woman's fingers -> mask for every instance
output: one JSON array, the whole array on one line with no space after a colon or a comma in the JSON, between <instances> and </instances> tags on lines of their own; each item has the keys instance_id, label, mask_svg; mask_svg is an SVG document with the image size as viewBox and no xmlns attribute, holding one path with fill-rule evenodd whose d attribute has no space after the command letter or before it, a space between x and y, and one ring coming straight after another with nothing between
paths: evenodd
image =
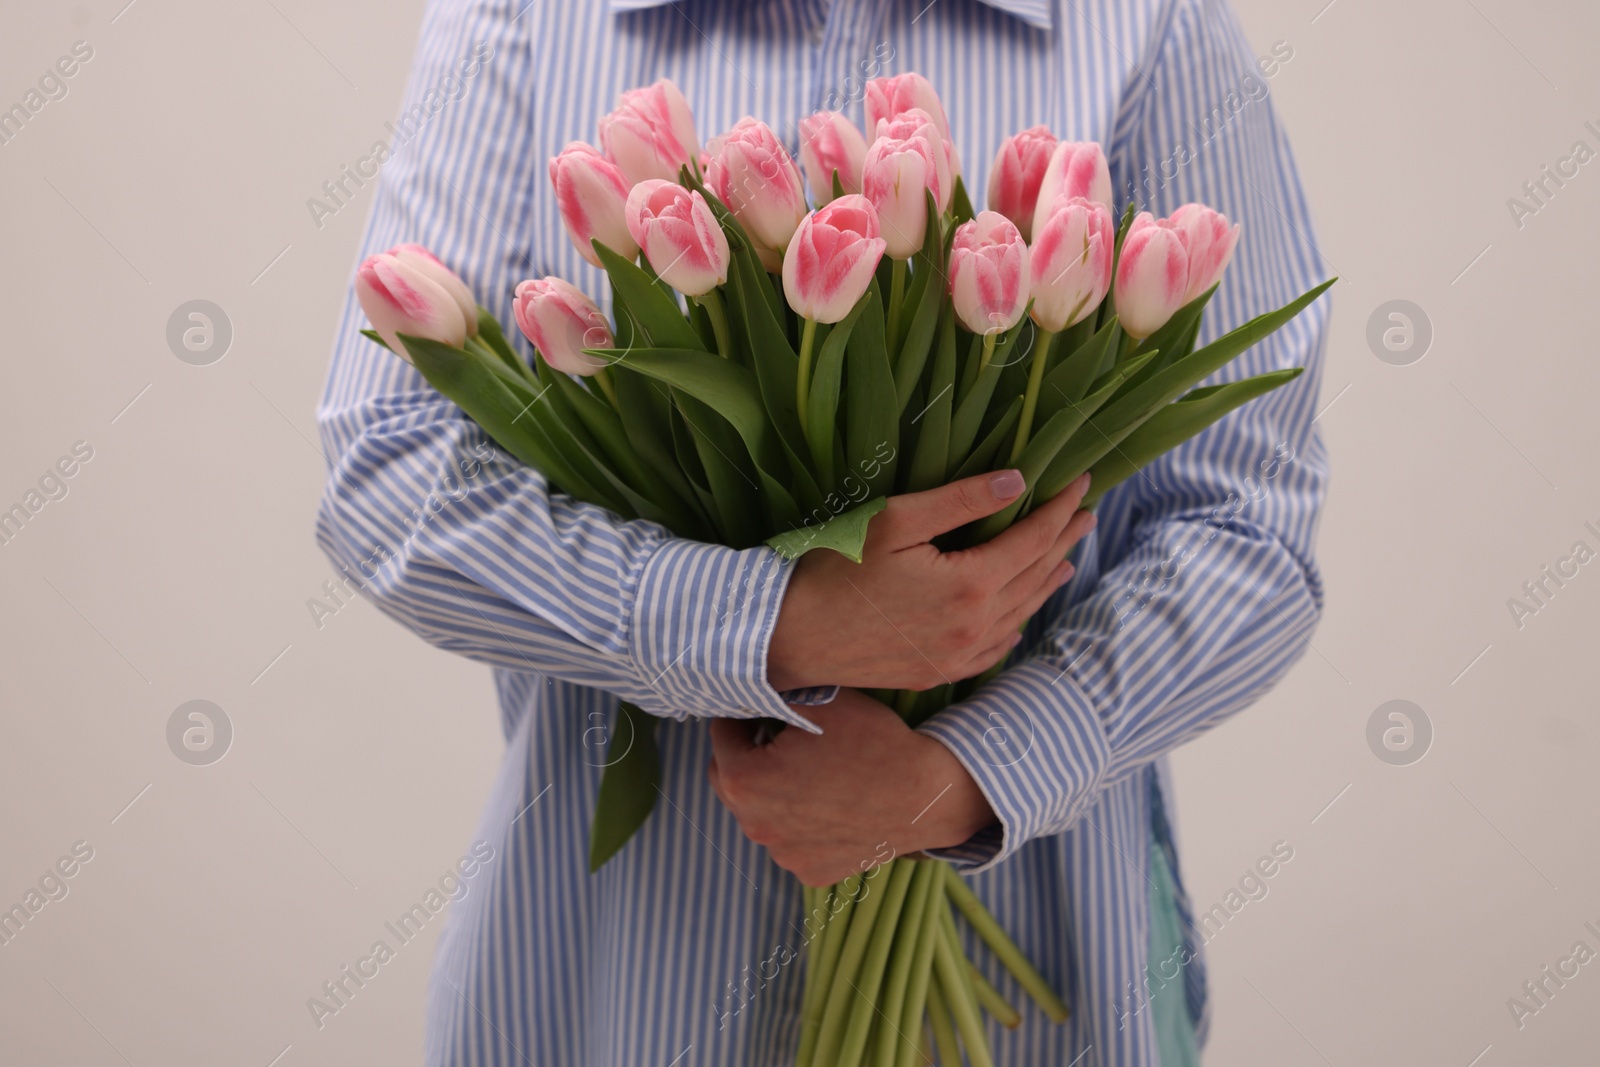
<instances>
[{"instance_id":1,"label":"woman's fingers","mask_svg":"<svg viewBox=\"0 0 1600 1067\"><path fill-rule=\"evenodd\" d=\"M1090 476L1086 473L1053 498L988 542L960 552L947 554L947 558L964 566L975 565L992 580L1003 583L1021 573L1050 550L1060 533L1070 522L1088 488Z\"/></svg>"}]
</instances>

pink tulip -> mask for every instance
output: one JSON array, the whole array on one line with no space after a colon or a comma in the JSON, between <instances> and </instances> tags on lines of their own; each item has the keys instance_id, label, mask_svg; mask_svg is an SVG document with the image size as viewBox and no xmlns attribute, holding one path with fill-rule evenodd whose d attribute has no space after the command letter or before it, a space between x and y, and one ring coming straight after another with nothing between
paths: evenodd
<instances>
[{"instance_id":1,"label":"pink tulip","mask_svg":"<svg viewBox=\"0 0 1600 1067\"><path fill-rule=\"evenodd\" d=\"M984 211L957 228L953 241L949 267L949 286L956 315L969 331L982 335L1004 332L1019 322L1029 298L1029 250L1015 224L998 212Z\"/></svg>"},{"instance_id":2,"label":"pink tulip","mask_svg":"<svg viewBox=\"0 0 1600 1067\"><path fill-rule=\"evenodd\" d=\"M822 111L799 121L800 156L807 175L813 201L821 207L833 198L833 175L836 170L845 193L860 193L862 169L868 146L862 133L839 112Z\"/></svg>"},{"instance_id":3,"label":"pink tulip","mask_svg":"<svg viewBox=\"0 0 1600 1067\"><path fill-rule=\"evenodd\" d=\"M1046 126L1036 126L1003 140L995 158L988 180L988 208L1004 215L1016 224L1026 240L1032 240L1035 211L1044 174L1058 140Z\"/></svg>"},{"instance_id":4,"label":"pink tulip","mask_svg":"<svg viewBox=\"0 0 1600 1067\"><path fill-rule=\"evenodd\" d=\"M607 321L597 305L578 289L559 277L521 281L515 289L513 311L517 325L551 368L562 373L590 376L606 366L606 361L583 352L587 348L610 348L615 343Z\"/></svg>"},{"instance_id":5,"label":"pink tulip","mask_svg":"<svg viewBox=\"0 0 1600 1067\"><path fill-rule=\"evenodd\" d=\"M627 199L625 213L628 230L660 278L673 288L691 297L701 296L727 280L731 252L723 230L703 196L665 179L648 179L634 186Z\"/></svg>"},{"instance_id":6,"label":"pink tulip","mask_svg":"<svg viewBox=\"0 0 1600 1067\"><path fill-rule=\"evenodd\" d=\"M862 192L876 207L891 259L909 260L923 245L926 231L925 189L932 192L941 211L949 204L948 174L939 136L925 112L914 111L893 122L881 123L878 137L868 149L863 166Z\"/></svg>"},{"instance_id":7,"label":"pink tulip","mask_svg":"<svg viewBox=\"0 0 1600 1067\"><path fill-rule=\"evenodd\" d=\"M913 109L919 109L931 117L942 137L948 140L950 131L945 110L937 93L927 78L917 72L871 79L866 84L864 105L868 129L876 129L881 120L891 120Z\"/></svg>"},{"instance_id":8,"label":"pink tulip","mask_svg":"<svg viewBox=\"0 0 1600 1067\"><path fill-rule=\"evenodd\" d=\"M1114 304L1122 329L1131 336L1141 340L1156 332L1185 303L1189 273L1189 257L1185 232L1170 219L1156 219L1147 211L1135 218L1125 238L1116 270Z\"/></svg>"},{"instance_id":9,"label":"pink tulip","mask_svg":"<svg viewBox=\"0 0 1600 1067\"><path fill-rule=\"evenodd\" d=\"M1081 197L1104 204L1110 210L1114 210L1109 166L1101 146L1094 142L1060 142L1054 149L1040 185L1035 208L1034 229L1041 227L1056 200Z\"/></svg>"},{"instance_id":10,"label":"pink tulip","mask_svg":"<svg viewBox=\"0 0 1600 1067\"><path fill-rule=\"evenodd\" d=\"M1240 225L1230 225L1226 217L1205 205L1190 203L1179 208L1168 218L1185 233L1189 259L1189 273L1184 303L1192 302L1220 280L1232 256L1240 234Z\"/></svg>"},{"instance_id":11,"label":"pink tulip","mask_svg":"<svg viewBox=\"0 0 1600 1067\"><path fill-rule=\"evenodd\" d=\"M437 284L449 294L461 310L466 325L467 337L476 336L478 332L478 308L471 291L460 277L422 245L413 243L404 243L389 250L401 263L417 271Z\"/></svg>"},{"instance_id":12,"label":"pink tulip","mask_svg":"<svg viewBox=\"0 0 1600 1067\"><path fill-rule=\"evenodd\" d=\"M397 335L402 334L429 339L458 348L464 344L468 335L466 321L458 301L442 286L413 265L405 263L390 252L369 256L358 268L355 286L358 299L371 325L393 352L410 362L411 358Z\"/></svg>"},{"instance_id":13,"label":"pink tulip","mask_svg":"<svg viewBox=\"0 0 1600 1067\"><path fill-rule=\"evenodd\" d=\"M879 120L874 131L875 140L907 140L917 136L925 139L933 150L932 155L938 174L938 187L936 192L941 212L947 209L953 193L955 179L959 172L959 164L954 155L953 145L939 130L937 124L928 113L920 109L910 109L892 118Z\"/></svg>"},{"instance_id":14,"label":"pink tulip","mask_svg":"<svg viewBox=\"0 0 1600 1067\"><path fill-rule=\"evenodd\" d=\"M756 119L746 117L720 139L706 174L706 187L732 211L751 238L765 267L772 273L781 269L782 255L806 211L802 179L793 160L771 129Z\"/></svg>"},{"instance_id":15,"label":"pink tulip","mask_svg":"<svg viewBox=\"0 0 1600 1067\"><path fill-rule=\"evenodd\" d=\"M803 220L785 254L782 273L785 296L790 306L804 318L823 323L834 323L844 319L867 290L885 250L885 241L880 235L878 215L871 202L864 196L847 193L813 212Z\"/></svg>"},{"instance_id":16,"label":"pink tulip","mask_svg":"<svg viewBox=\"0 0 1600 1067\"><path fill-rule=\"evenodd\" d=\"M630 186L620 169L593 147L583 142L573 141L549 162L549 171L562 221L573 244L586 261L596 266L602 265L591 242L597 240L624 259L635 259L639 250L627 229L624 209Z\"/></svg>"},{"instance_id":17,"label":"pink tulip","mask_svg":"<svg viewBox=\"0 0 1600 1067\"><path fill-rule=\"evenodd\" d=\"M1067 200L1058 200L1030 247L1031 317L1040 328L1056 333L1087 318L1102 302L1111 284L1116 229L1109 209L1102 204L1078 196Z\"/></svg>"},{"instance_id":18,"label":"pink tulip","mask_svg":"<svg viewBox=\"0 0 1600 1067\"><path fill-rule=\"evenodd\" d=\"M651 86L624 92L616 109L602 118L599 124L600 142L607 158L619 168L630 185L651 178L676 180L680 167L697 158L700 151L692 114L685 98L673 82L663 77Z\"/></svg>"}]
</instances>

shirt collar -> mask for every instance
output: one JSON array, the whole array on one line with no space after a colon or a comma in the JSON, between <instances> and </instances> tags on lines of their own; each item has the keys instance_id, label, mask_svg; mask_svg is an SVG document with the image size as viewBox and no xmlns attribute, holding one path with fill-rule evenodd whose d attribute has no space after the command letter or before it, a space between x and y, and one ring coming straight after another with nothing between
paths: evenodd
<instances>
[{"instance_id":1,"label":"shirt collar","mask_svg":"<svg viewBox=\"0 0 1600 1067\"><path fill-rule=\"evenodd\" d=\"M978 0L988 6L1006 13L1036 28L1048 31L1053 27L1052 0ZM615 13L636 11L664 6L678 0L609 0L610 10Z\"/></svg>"}]
</instances>

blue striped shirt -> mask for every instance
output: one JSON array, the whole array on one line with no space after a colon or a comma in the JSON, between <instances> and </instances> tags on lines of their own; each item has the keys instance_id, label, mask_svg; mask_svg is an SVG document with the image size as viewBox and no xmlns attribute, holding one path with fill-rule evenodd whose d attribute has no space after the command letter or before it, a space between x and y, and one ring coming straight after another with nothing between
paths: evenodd
<instances>
[{"instance_id":1,"label":"blue striped shirt","mask_svg":"<svg viewBox=\"0 0 1600 1067\"><path fill-rule=\"evenodd\" d=\"M791 568L772 553L691 543L548 491L543 477L508 458L408 366L357 335L363 315L347 301L319 418L331 469L317 535L337 563L361 569L374 602L426 640L492 666L509 749L478 830L498 853L451 914L430 985L427 1063L497 1065L785 1064L797 1044L801 973L800 886L744 837L707 786L707 716L768 716L804 725L765 681L765 654ZM1244 223L1236 258L1208 313L1203 341L1291 298L1322 278L1304 195L1267 91L1273 56L1259 63L1221 0L433 0L361 253L419 240L453 265L505 323L518 279L556 273L603 297L602 277L568 243L546 175L547 160L571 139L590 139L620 91L668 75L688 94L703 139L753 113L796 147L796 119L830 104L862 123L863 82L874 74L922 71L942 94L970 188L980 190L1001 137L1034 124L1108 147L1119 204L1135 199L1160 214L1197 199ZM989 974L1025 1015L1018 1031L989 1026L997 1064L1154 1065L1160 1061L1149 994L1173 986L1203 1039L1207 1008L1198 931L1176 880L1185 946L1178 959L1150 959L1153 856L1175 856L1162 754L1258 699L1302 653L1322 602L1312 547L1327 465L1313 421L1328 312L1326 299L1217 376L1220 381L1303 364L1305 376L1236 412L1112 492L1078 558L1078 574L1029 627L1015 667L922 727L954 750L990 798L1000 823L950 854L1002 923L1074 1007L1069 1024L1051 1026L999 967ZM642 832L596 875L586 871L588 829L618 696L661 717L662 797Z\"/></svg>"}]
</instances>

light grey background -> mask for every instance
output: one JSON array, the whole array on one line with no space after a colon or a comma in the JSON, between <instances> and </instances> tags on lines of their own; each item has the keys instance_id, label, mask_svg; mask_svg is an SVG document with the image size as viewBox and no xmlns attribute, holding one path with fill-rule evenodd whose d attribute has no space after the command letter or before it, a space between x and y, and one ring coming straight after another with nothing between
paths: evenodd
<instances>
[{"instance_id":1,"label":"light grey background","mask_svg":"<svg viewBox=\"0 0 1600 1067\"><path fill-rule=\"evenodd\" d=\"M501 747L488 673L430 648L359 601L316 624L306 604L334 574L309 529L323 476L312 411L370 191L317 229L304 202L385 133L408 67L421 4L111 0L77 5L7 5L0 41L0 106L10 107L79 39L95 54L0 155L0 305L6 376L0 434L0 509L17 502L80 440L94 456L1 552L0 906L9 907L79 840L95 854L0 956L0 1058L6 1063L319 1065L418 1062L423 992L438 922L318 1031L304 1004L464 853ZM1587 565L1519 628L1506 602L1581 539L1600 550L1596 450L1595 234L1600 231L1600 161L1587 164L1519 227L1506 202L1581 140L1600 150L1600 13L1589 3L1497 0L1239 0L1241 17L1258 52L1286 41L1294 56L1268 84L1296 146L1330 269L1341 275L1321 415L1336 470L1319 549L1329 588L1328 612L1302 664L1261 704L1180 752L1176 762L1187 882L1206 910L1281 839L1295 855L1210 943L1216 1018L1209 1064L1518 1066L1579 1062L1600 1037L1600 964L1590 963L1519 1030L1505 1003L1581 940L1600 951L1600 866L1595 847L1600 562ZM232 348L208 367L179 361L166 344L168 315L194 298L215 302L232 320ZM1365 340L1373 309L1399 298L1423 308L1435 333L1426 358L1406 367L1380 362ZM1368 717L1395 698L1424 708L1435 734L1424 760L1394 767L1367 748ZM201 767L168 750L168 718L189 700L213 701L232 722L232 750Z\"/></svg>"}]
</instances>

